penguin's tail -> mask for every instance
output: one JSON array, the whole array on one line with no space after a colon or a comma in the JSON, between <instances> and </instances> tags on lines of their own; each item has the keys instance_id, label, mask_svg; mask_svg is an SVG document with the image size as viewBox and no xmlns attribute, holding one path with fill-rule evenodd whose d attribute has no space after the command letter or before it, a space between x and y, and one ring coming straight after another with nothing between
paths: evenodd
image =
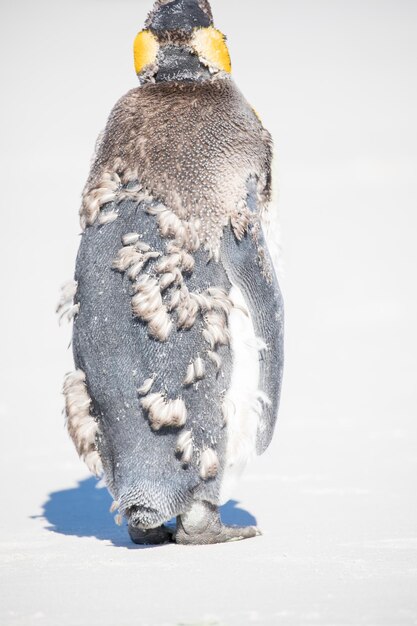
<instances>
[{"instance_id":1,"label":"penguin's tail","mask_svg":"<svg viewBox=\"0 0 417 626\"><path fill-rule=\"evenodd\" d=\"M173 484L165 484L157 480L153 481L141 481L133 488L124 494L119 498L120 506L120 513L125 516L130 526L146 530L157 528L174 517L182 514L190 508L192 500L192 495L191 491L187 489L173 488Z\"/></svg>"}]
</instances>

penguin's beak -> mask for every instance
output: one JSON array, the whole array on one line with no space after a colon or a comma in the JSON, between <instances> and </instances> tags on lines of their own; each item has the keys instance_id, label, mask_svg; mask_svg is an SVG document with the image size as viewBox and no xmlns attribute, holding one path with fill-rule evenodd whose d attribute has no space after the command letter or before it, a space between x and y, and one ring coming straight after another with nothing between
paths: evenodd
<instances>
[{"instance_id":1,"label":"penguin's beak","mask_svg":"<svg viewBox=\"0 0 417 626\"><path fill-rule=\"evenodd\" d=\"M170 31L179 31L189 33L198 28L207 28L213 24L210 6L207 1L195 0L170 0L167 2L164 0L157 0L145 26L156 33Z\"/></svg>"}]
</instances>

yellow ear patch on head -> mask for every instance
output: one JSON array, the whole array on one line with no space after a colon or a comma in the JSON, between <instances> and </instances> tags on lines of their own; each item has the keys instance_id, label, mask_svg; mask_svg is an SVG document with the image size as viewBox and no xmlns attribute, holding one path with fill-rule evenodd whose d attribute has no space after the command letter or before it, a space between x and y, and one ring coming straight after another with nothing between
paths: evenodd
<instances>
[{"instance_id":1,"label":"yellow ear patch on head","mask_svg":"<svg viewBox=\"0 0 417 626\"><path fill-rule=\"evenodd\" d=\"M231 73L231 62L229 52L226 44L225 37L221 32L213 27L195 29L191 42L193 48L203 62L217 69Z\"/></svg>"},{"instance_id":2,"label":"yellow ear patch on head","mask_svg":"<svg viewBox=\"0 0 417 626\"><path fill-rule=\"evenodd\" d=\"M146 66L154 64L157 58L159 47L158 39L148 30L144 30L137 35L134 42L134 54L135 70L138 75Z\"/></svg>"}]
</instances>

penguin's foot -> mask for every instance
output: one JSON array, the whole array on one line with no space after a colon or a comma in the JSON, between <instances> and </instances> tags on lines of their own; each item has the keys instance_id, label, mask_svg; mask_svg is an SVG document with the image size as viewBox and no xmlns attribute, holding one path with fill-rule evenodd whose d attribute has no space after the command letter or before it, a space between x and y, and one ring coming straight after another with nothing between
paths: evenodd
<instances>
[{"instance_id":1,"label":"penguin's foot","mask_svg":"<svg viewBox=\"0 0 417 626\"><path fill-rule=\"evenodd\" d=\"M154 529L144 530L129 524L128 531L132 542L138 545L161 545L173 542L173 531L167 527L163 526Z\"/></svg>"},{"instance_id":2,"label":"penguin's foot","mask_svg":"<svg viewBox=\"0 0 417 626\"><path fill-rule=\"evenodd\" d=\"M255 537L262 534L256 527L242 527L226 526L221 523L218 507L206 502L196 502L187 513L177 518L177 528L174 539L177 544L184 545L208 545L242 540Z\"/></svg>"},{"instance_id":3,"label":"penguin's foot","mask_svg":"<svg viewBox=\"0 0 417 626\"><path fill-rule=\"evenodd\" d=\"M188 533L181 528L177 530L175 537L175 542L180 545L207 545L230 542L253 538L262 534L256 527L243 527L225 526L223 525L215 531L212 529L206 529L206 531L198 533Z\"/></svg>"}]
</instances>

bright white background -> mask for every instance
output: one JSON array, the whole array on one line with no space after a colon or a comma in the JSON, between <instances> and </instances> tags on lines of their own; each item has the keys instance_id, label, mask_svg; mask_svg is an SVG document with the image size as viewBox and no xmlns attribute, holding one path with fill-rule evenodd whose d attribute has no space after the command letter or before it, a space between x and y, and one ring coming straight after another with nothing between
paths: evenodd
<instances>
[{"instance_id":1,"label":"bright white background","mask_svg":"<svg viewBox=\"0 0 417 626\"><path fill-rule=\"evenodd\" d=\"M217 26L228 34L235 79L274 136L278 155L278 202L283 232L287 326L286 376L279 425L271 450L252 465L225 512L226 520L248 523L255 517L265 536L243 543L205 548L130 549L125 529L117 529L107 511L109 500L105 491L97 491L76 456L63 428L61 385L64 373L72 368L68 345L71 329L58 329L53 313L60 284L71 277L78 241L78 208L94 142L117 98L137 84L132 62L132 42L151 4L143 0L2 0L0 5L1 277L0 463L2 480L0 624L7 626L88 626L265 625L417 625L417 340L416 253L417 141L417 3L412 0L212 0Z\"/></svg>"}]
</instances>

